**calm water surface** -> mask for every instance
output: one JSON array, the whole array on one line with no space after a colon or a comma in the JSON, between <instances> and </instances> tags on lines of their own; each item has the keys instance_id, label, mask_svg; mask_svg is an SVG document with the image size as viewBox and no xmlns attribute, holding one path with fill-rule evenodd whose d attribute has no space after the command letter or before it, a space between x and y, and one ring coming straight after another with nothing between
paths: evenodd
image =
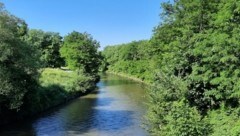
<instances>
[{"instance_id":1,"label":"calm water surface","mask_svg":"<svg viewBox=\"0 0 240 136\"><path fill-rule=\"evenodd\" d=\"M75 100L64 106L49 112L36 119L23 123L16 124L6 128L0 134L2 136L70 136L76 136L80 135L85 136L146 136L147 134L141 126L142 122L142 118L145 112L145 108L144 104L145 98L144 99L145 91L144 86L139 83L133 81L125 78L113 75L103 75L100 82L98 84L98 89L92 93L86 96L81 97Z\"/></svg>"}]
</instances>

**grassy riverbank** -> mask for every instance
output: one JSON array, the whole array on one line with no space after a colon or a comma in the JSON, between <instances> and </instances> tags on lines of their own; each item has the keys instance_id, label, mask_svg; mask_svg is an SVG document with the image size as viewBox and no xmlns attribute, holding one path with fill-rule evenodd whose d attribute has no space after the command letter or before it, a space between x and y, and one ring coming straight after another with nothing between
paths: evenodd
<instances>
[{"instance_id":1,"label":"grassy riverbank","mask_svg":"<svg viewBox=\"0 0 240 136\"><path fill-rule=\"evenodd\" d=\"M30 113L41 112L52 107L62 104L87 92L94 89L95 87L95 79L92 77L76 71L62 70L63 69L44 68L40 76L39 82L41 87L38 89L40 89L40 93L36 95L36 99L33 104L29 105L34 109L34 111L30 111ZM32 97L29 99L33 99Z\"/></svg>"},{"instance_id":2,"label":"grassy riverbank","mask_svg":"<svg viewBox=\"0 0 240 136\"><path fill-rule=\"evenodd\" d=\"M81 92L83 93L90 89L92 89L95 85L96 77L84 74L84 73L77 71L71 71L67 69L61 69L45 68L42 72L39 81L40 81L40 85L44 87L48 87L54 85L56 85L63 88L65 91L69 93L74 92Z\"/></svg>"},{"instance_id":3,"label":"grassy riverbank","mask_svg":"<svg viewBox=\"0 0 240 136\"><path fill-rule=\"evenodd\" d=\"M61 69L57 68L56 69L50 68L44 68L42 72L40 78L40 84L43 86L47 86L55 84L57 84L65 88L67 88L73 81L76 76L75 74L76 74L75 72Z\"/></svg>"},{"instance_id":4,"label":"grassy riverbank","mask_svg":"<svg viewBox=\"0 0 240 136\"><path fill-rule=\"evenodd\" d=\"M96 80L94 77L88 76L82 73L75 71L64 70L59 68L44 68L46 69L42 69L39 80L39 87L35 88L35 89L28 93L27 97L25 97L25 101L31 101L31 103L24 103L20 111L16 113L12 112L9 112L7 117L5 114L5 118L0 122L0 125L6 124L13 121L18 120L22 120L23 118L24 117L29 116L33 116L38 115L38 114L47 110L63 104L73 99L82 95L84 95L95 89L96 85Z\"/></svg>"}]
</instances>

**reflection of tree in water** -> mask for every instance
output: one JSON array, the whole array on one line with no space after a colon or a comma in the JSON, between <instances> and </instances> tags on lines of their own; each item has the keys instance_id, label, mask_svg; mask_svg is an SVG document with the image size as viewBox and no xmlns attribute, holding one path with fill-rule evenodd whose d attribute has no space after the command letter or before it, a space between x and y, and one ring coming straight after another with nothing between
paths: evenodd
<instances>
[{"instance_id":1,"label":"reflection of tree in water","mask_svg":"<svg viewBox=\"0 0 240 136\"><path fill-rule=\"evenodd\" d=\"M35 124L36 131L37 135L47 134L50 135L66 135L67 133L71 133L71 135L77 135L86 133L93 129L97 131L106 131L107 133L111 133L118 130L121 130L130 126L133 125L132 117L133 111L129 111L123 110L119 111L100 109L95 109L96 106L101 107L110 105L114 101L113 98L101 98L100 97L101 101L94 97L93 98L89 97L85 97L75 101L59 111L55 115L51 117L43 118L43 120L38 120L37 124Z\"/></svg>"},{"instance_id":2,"label":"reflection of tree in water","mask_svg":"<svg viewBox=\"0 0 240 136\"><path fill-rule=\"evenodd\" d=\"M80 99L74 100L73 102L68 105L67 105L55 113L54 112L54 116L49 116L45 118L39 119L35 124L35 130L38 136L39 135L45 134L52 135L64 135L67 131L71 131L72 127L76 125L77 126L83 126L84 122L88 121L88 118L92 116L93 112L92 108L95 104L96 106L96 98L91 98L83 97ZM44 120L48 120L49 121L44 121Z\"/></svg>"},{"instance_id":3,"label":"reflection of tree in water","mask_svg":"<svg viewBox=\"0 0 240 136\"><path fill-rule=\"evenodd\" d=\"M1 136L36 136L36 134L32 125L32 121L28 121L27 118L24 123L20 122L18 122L11 124L3 126L1 126L0 135Z\"/></svg>"},{"instance_id":4,"label":"reflection of tree in water","mask_svg":"<svg viewBox=\"0 0 240 136\"><path fill-rule=\"evenodd\" d=\"M101 101L97 101L97 99L95 98L85 98L81 100L80 99L80 104L82 100L82 104L79 108L79 104L76 104L77 108L73 106L74 111L70 111L71 119L72 124L64 130L75 134L83 134L87 132L91 129L93 129L97 131L107 131L109 134L112 131L123 129L133 124L131 117L133 113L132 111L117 111L101 109L96 109L93 107L98 106L106 106L110 105L113 100L112 98L101 98Z\"/></svg>"},{"instance_id":5,"label":"reflection of tree in water","mask_svg":"<svg viewBox=\"0 0 240 136\"><path fill-rule=\"evenodd\" d=\"M98 85L100 88L109 86L122 85L138 84L139 84L138 82L131 80L118 76L111 74L104 74L100 77L102 78L101 82L98 83Z\"/></svg>"},{"instance_id":6,"label":"reflection of tree in water","mask_svg":"<svg viewBox=\"0 0 240 136\"><path fill-rule=\"evenodd\" d=\"M73 132L76 134L83 134L87 132L92 129L93 129L100 132L102 131L106 131L108 133L112 133L116 131L122 130L132 125L133 123L131 117L131 115L134 113L131 111L118 111L100 110L94 110L92 116L87 116L90 118L88 118L82 122L81 121L81 125L77 125L78 123L74 124L76 125L71 125L74 127L67 128L69 129L65 131Z\"/></svg>"}]
</instances>

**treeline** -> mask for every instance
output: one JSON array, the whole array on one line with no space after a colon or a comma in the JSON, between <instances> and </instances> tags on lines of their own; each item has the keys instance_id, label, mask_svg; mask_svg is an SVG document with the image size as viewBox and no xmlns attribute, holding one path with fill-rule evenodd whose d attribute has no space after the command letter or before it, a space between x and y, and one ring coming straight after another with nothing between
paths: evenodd
<instances>
[{"instance_id":1,"label":"treeline","mask_svg":"<svg viewBox=\"0 0 240 136\"><path fill-rule=\"evenodd\" d=\"M108 47L102 52L106 57L106 62L109 64L108 71L120 72L135 76L153 83L154 87L149 92L148 112L146 116L147 122L147 128L152 135L157 135L170 136L174 135L179 136L199 135L228 136L236 136L240 135L240 110L239 106L240 100L240 86L239 82L240 74L240 40L239 36L240 30L240 2L236 0L178 0L171 3L163 3L162 6L163 11L161 24L155 28L152 38L146 44L138 43L141 48L146 48L144 58L132 60L129 54L136 55L139 49L127 50L136 47L135 42L119 46ZM139 66L143 67L144 71L139 71Z\"/></svg>"},{"instance_id":2,"label":"treeline","mask_svg":"<svg viewBox=\"0 0 240 136\"><path fill-rule=\"evenodd\" d=\"M105 61L104 62L106 70L110 72L112 72L120 74L127 74L140 79L146 82L150 82L153 81L153 77L154 75L152 70L156 69L155 68L155 61L152 59L151 48L149 41L145 40L141 40L143 41L134 41L130 43L123 44L114 46L107 46L102 53L104 57Z\"/></svg>"},{"instance_id":3,"label":"treeline","mask_svg":"<svg viewBox=\"0 0 240 136\"><path fill-rule=\"evenodd\" d=\"M41 30L29 29L25 21L11 14L4 8L3 4L0 3L0 125L7 123L12 120L13 120L35 114L43 111L51 107L61 104L86 92L91 90L95 87L95 83L99 80L98 71L101 64L102 56L98 51L99 43L91 37L93 36L86 33L80 33L75 31L68 34L67 36L63 37L58 33L52 32L45 32Z\"/></svg>"}]
</instances>

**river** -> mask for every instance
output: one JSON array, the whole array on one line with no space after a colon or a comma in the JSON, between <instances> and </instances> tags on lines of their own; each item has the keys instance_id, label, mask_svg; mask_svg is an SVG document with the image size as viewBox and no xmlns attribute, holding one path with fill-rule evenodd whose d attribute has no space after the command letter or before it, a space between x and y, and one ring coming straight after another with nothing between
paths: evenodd
<instances>
[{"instance_id":1,"label":"river","mask_svg":"<svg viewBox=\"0 0 240 136\"><path fill-rule=\"evenodd\" d=\"M59 107L44 114L34 119L31 119L23 123L18 123L12 124L4 129L0 134L2 136L76 136L80 135L85 136L144 136L148 135L146 131L141 127L143 120L143 115L145 114L146 108L143 102L145 102L145 87L140 83L125 78L110 74L106 74L101 76L101 81L97 84L98 88L90 94L81 97L75 100L70 102L64 106Z\"/></svg>"}]
</instances>

